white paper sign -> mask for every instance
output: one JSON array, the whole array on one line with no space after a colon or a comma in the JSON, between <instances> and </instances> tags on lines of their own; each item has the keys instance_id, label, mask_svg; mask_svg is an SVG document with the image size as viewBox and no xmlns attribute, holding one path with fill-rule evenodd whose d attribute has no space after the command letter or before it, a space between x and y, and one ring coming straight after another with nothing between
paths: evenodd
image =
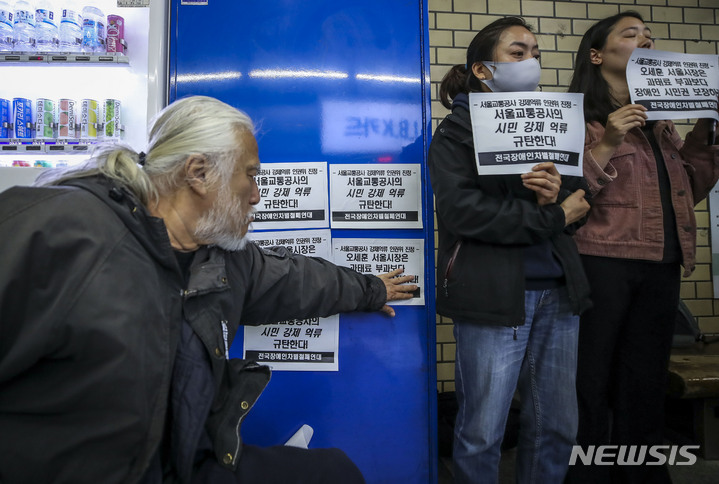
<instances>
[{"instance_id":1,"label":"white paper sign","mask_svg":"<svg viewBox=\"0 0 719 484\"><path fill-rule=\"evenodd\" d=\"M529 172L535 164L546 161L553 162L561 175L583 176L582 166L585 132L585 124L583 116L583 95L576 93L528 92L508 93L470 93L469 98L476 163L479 175L519 174Z\"/></svg>"},{"instance_id":2,"label":"white paper sign","mask_svg":"<svg viewBox=\"0 0 719 484\"><path fill-rule=\"evenodd\" d=\"M256 208L255 220L252 225L253 230L278 229L329 228L327 185L327 162L298 162L296 163L263 163L256 177L261 199Z\"/></svg>"},{"instance_id":3,"label":"white paper sign","mask_svg":"<svg viewBox=\"0 0 719 484\"><path fill-rule=\"evenodd\" d=\"M243 358L250 359L269 366L275 371L338 371L338 347L339 317L335 315L327 318L313 318L301 320L291 320L272 324L256 326L244 326ZM284 247L294 253L332 260L330 243L331 235L328 229L322 230L265 232L250 234L251 239L260 247Z\"/></svg>"},{"instance_id":4,"label":"white paper sign","mask_svg":"<svg viewBox=\"0 0 719 484\"><path fill-rule=\"evenodd\" d=\"M277 323L257 326L244 326L244 343L243 358L254 360L269 367L274 371L338 371L338 338L339 316L335 315L327 318L313 318L301 320L295 319Z\"/></svg>"},{"instance_id":5,"label":"white paper sign","mask_svg":"<svg viewBox=\"0 0 719 484\"><path fill-rule=\"evenodd\" d=\"M331 228L372 229L376 228L389 229L422 228L421 197L421 170L419 164L334 164L330 166L330 184Z\"/></svg>"},{"instance_id":6,"label":"white paper sign","mask_svg":"<svg viewBox=\"0 0 719 484\"><path fill-rule=\"evenodd\" d=\"M717 109L717 99L719 95L719 56L704 54L687 54L645 49L635 49L630 57L627 67L626 75L632 103L643 105L648 108L648 120L700 118L713 118L719 120Z\"/></svg>"},{"instance_id":7,"label":"white paper sign","mask_svg":"<svg viewBox=\"0 0 719 484\"><path fill-rule=\"evenodd\" d=\"M398 268L404 268L404 275L412 275L416 277L410 283L420 286L412 299L393 301L387 304L394 305L421 305L425 303L424 295L425 291L424 282L424 239L348 239L332 239L332 244L335 264L351 268L364 274L371 274L376 275L389 272Z\"/></svg>"},{"instance_id":8,"label":"white paper sign","mask_svg":"<svg viewBox=\"0 0 719 484\"><path fill-rule=\"evenodd\" d=\"M249 234L249 238L257 245L262 248L277 247L284 247L293 253L311 257L320 257L330 261L332 260L332 254L330 245L331 233L329 229L323 230L287 231L253 232Z\"/></svg>"}]
</instances>

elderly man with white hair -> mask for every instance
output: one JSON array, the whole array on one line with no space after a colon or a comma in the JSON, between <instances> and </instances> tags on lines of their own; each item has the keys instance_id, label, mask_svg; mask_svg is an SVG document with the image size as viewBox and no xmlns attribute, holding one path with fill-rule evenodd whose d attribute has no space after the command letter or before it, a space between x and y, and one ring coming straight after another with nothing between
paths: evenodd
<instances>
[{"instance_id":1,"label":"elderly man with white hair","mask_svg":"<svg viewBox=\"0 0 719 484\"><path fill-rule=\"evenodd\" d=\"M409 298L416 287L397 271L376 277L363 275L320 259L297 256L284 251L263 251L245 240L255 204L260 200L255 178L260 165L252 122L244 113L213 98L195 96L176 101L160 113L151 129L146 154L116 144L103 147L85 165L60 172L50 172L34 187L16 187L0 194L0 447L0 483L218 483L365 482L358 468L338 449L261 448L242 444L239 427L270 379L270 370L252 361L228 358L227 352L240 324L260 324L288 319L326 316L340 312L381 310L394 316L386 301Z\"/></svg>"}]
</instances>

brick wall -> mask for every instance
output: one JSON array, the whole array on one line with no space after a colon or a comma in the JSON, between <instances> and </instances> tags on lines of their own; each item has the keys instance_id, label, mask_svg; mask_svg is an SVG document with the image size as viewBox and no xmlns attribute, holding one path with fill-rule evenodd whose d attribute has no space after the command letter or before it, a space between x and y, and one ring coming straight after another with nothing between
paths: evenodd
<instances>
[{"instance_id":1,"label":"brick wall","mask_svg":"<svg viewBox=\"0 0 719 484\"><path fill-rule=\"evenodd\" d=\"M429 21L433 130L448 111L438 102L439 81L452 65L465 62L466 47L478 30L497 18L509 15L521 15L535 28L542 56L542 75L540 83L545 91L566 91L571 75L575 53L583 34L596 20L627 10L636 10L641 14L657 39L656 48L663 50L691 53L717 54L719 41L719 0L620 0L608 1L596 0L570 1L493 0L428 0ZM697 247L698 265L693 275L682 282L681 295L696 317L705 333L719 333L719 300L714 300L711 276L711 257L708 204L704 200L696 208L698 228ZM455 349L451 320L437 315L437 365L438 387L440 391L454 390L454 365ZM684 135L691 125L677 122L680 133Z\"/></svg>"}]
</instances>

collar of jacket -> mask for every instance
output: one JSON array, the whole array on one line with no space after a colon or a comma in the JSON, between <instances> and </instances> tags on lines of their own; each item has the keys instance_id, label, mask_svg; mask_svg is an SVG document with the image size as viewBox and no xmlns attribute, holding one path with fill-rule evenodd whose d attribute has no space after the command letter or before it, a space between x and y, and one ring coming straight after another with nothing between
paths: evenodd
<instances>
[{"instance_id":1,"label":"collar of jacket","mask_svg":"<svg viewBox=\"0 0 719 484\"><path fill-rule=\"evenodd\" d=\"M162 219L151 215L147 209L131 191L118 182L103 176L102 175L74 179L64 182L62 186L70 186L85 190L98 198L112 210L148 253L164 268L177 271L177 264L166 227Z\"/></svg>"},{"instance_id":2,"label":"collar of jacket","mask_svg":"<svg viewBox=\"0 0 719 484\"><path fill-rule=\"evenodd\" d=\"M474 142L473 137L470 112L461 104L453 104L452 111L445 119L448 123L443 127L448 128L442 133L449 136L472 150L474 150Z\"/></svg>"},{"instance_id":3,"label":"collar of jacket","mask_svg":"<svg viewBox=\"0 0 719 484\"><path fill-rule=\"evenodd\" d=\"M225 290L229 288L225 260L225 251L215 247L208 247L204 246L197 250L190 269L190 276L187 288L183 294L187 297L206 294L212 292L216 292Z\"/></svg>"}]
</instances>

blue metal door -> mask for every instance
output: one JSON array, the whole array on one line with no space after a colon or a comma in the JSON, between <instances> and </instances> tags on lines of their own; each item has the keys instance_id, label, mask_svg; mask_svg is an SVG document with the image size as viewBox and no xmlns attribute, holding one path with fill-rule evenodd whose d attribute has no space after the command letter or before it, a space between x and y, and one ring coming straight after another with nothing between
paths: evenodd
<instances>
[{"instance_id":1,"label":"blue metal door","mask_svg":"<svg viewBox=\"0 0 719 484\"><path fill-rule=\"evenodd\" d=\"M429 142L429 81L427 7L422 0L391 1L373 0L269 0L262 2L172 0L171 13L170 66L170 101L194 93L216 97L248 113L257 125L260 158L263 163L321 161L330 165L346 163L415 163L421 165L423 229L381 230L332 229L332 238L376 238L423 239L425 255L425 306L397 306L394 320L380 314L358 313L340 315L339 372L274 372L271 382L242 426L245 442L258 445L278 445L286 441L303 423L315 428L310 447L340 447L357 463L369 483L424 483L436 481L436 401L433 206L426 170L426 148ZM231 350L231 356L241 356L241 331Z\"/></svg>"}]
</instances>

